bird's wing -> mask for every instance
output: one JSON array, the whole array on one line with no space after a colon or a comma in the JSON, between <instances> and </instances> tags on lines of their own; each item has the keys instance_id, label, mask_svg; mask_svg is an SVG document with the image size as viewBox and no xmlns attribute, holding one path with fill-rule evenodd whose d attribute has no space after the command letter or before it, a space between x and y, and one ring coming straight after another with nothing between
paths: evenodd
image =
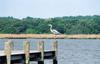
<instances>
[{"instance_id":1,"label":"bird's wing","mask_svg":"<svg viewBox=\"0 0 100 64\"><path fill-rule=\"evenodd\" d=\"M61 34L61 33L54 29L53 30L52 29L53 33L57 34Z\"/></svg>"}]
</instances>

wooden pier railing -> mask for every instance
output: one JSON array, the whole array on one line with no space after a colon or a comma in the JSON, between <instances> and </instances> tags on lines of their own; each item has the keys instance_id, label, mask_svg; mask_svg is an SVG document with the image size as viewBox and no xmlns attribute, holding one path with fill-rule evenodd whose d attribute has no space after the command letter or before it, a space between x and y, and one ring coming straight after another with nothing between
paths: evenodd
<instances>
[{"instance_id":1,"label":"wooden pier railing","mask_svg":"<svg viewBox=\"0 0 100 64\"><path fill-rule=\"evenodd\" d=\"M12 50L12 46L13 42L10 40L6 42L5 41L5 46L4 51L0 51L0 64L19 64L17 63L26 64L30 64L30 61L37 61L38 63L39 64L44 64L44 60L47 59L53 59L53 64L57 64L57 41L53 42L52 45L52 50L44 50L44 41L40 41L38 42L38 46L37 50L30 50L30 42L28 41L24 41L23 48L23 50Z\"/></svg>"}]
</instances>

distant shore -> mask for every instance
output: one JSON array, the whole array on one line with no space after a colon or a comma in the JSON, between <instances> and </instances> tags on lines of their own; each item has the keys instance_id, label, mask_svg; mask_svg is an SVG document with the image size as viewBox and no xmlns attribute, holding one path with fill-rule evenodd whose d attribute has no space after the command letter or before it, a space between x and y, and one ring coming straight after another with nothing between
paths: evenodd
<instances>
[{"instance_id":1,"label":"distant shore","mask_svg":"<svg viewBox=\"0 0 100 64\"><path fill-rule=\"evenodd\" d=\"M0 38L38 38L43 39L41 38L48 39L100 39L100 34L76 34L70 35L64 34L60 35L48 34L0 34Z\"/></svg>"}]
</instances>

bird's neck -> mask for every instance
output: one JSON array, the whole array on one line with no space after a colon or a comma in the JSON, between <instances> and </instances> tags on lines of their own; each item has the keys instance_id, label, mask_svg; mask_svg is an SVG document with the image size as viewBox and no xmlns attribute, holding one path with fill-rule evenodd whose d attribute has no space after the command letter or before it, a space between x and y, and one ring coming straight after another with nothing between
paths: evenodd
<instances>
[{"instance_id":1,"label":"bird's neck","mask_svg":"<svg viewBox=\"0 0 100 64\"><path fill-rule=\"evenodd\" d=\"M52 30L52 26L50 26L50 30Z\"/></svg>"}]
</instances>

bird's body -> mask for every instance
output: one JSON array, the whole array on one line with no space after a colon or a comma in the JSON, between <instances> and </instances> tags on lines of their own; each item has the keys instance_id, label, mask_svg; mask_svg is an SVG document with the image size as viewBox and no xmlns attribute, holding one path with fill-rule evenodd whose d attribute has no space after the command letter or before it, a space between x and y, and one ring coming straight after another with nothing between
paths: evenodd
<instances>
[{"instance_id":1,"label":"bird's body","mask_svg":"<svg viewBox=\"0 0 100 64\"><path fill-rule=\"evenodd\" d=\"M61 33L54 29L53 29L51 24L49 24L50 28L50 30L53 34L57 34L55 35L61 34Z\"/></svg>"}]
</instances>

